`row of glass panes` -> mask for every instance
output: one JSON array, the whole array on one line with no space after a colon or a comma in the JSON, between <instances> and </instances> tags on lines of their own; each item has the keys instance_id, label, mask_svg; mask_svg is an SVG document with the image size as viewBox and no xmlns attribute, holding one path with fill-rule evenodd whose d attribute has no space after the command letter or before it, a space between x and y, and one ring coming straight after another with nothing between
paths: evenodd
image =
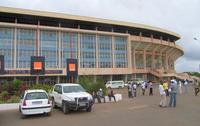
<instances>
[{"instance_id":1,"label":"row of glass panes","mask_svg":"<svg viewBox=\"0 0 200 126\"><path fill-rule=\"evenodd\" d=\"M34 51L36 50L34 44L34 43L36 39L36 31L31 29L18 29L17 36L17 53L21 55L25 52L26 53L25 57L32 56ZM47 57L46 61L49 63L51 63L47 61L52 61L52 59L56 59L57 55L56 53L57 47L57 32L51 31L47 31L45 30L40 32L40 36L41 40L40 39L41 47L41 55L43 55ZM96 35L90 34L83 34L85 33L81 34L81 43L87 43L81 45L86 45L87 48L92 48L95 50L92 50L94 54L91 54L94 56L87 56L87 53L86 56L87 60L91 58L94 62L89 64L95 64L96 59L94 59L96 55L95 56L96 50L95 51L96 45ZM63 44L68 42L63 42L66 40L74 41L72 45L74 49L72 49L77 51L77 41L74 39L78 39L78 37L77 33L71 33L73 34L67 33L62 33L62 37L61 39ZM99 41L105 47L112 44L107 44L104 42L108 42L111 43L111 37L105 36L107 37L101 36L99 38L100 41ZM13 37L12 39L13 34L13 30L11 28L7 28L10 30L7 30L6 35L10 35L10 41L9 41L11 45L13 42ZM24 58L17 57L18 63L27 61L27 59L25 60L22 59ZM64 55L60 58L67 59L69 55ZM51 64L45 66L51 66L57 64L53 61ZM62 52L64 53L62 54L68 53L70 52L66 50ZM6 28L2 28L0 28L0 31L4 31ZM5 57L11 57L11 55L5 55ZM111 50L111 47L110 45L110 48L107 48L107 50ZM0 39L3 40L5 40L2 36ZM118 39L117 43L121 43L119 41L119 36ZM28 50L31 52L27 52L23 50ZM66 35L69 37L64 37L64 35ZM76 56L77 58L77 53L74 53ZM65 61L66 60L62 60L64 64ZM2 47L3 44L2 43L0 47ZM83 48L83 52L85 51ZM85 65L83 66L87 66L89 65ZM92 66L94 65L90 65L88 66ZM67 44L67 45L72 46L68 44ZM70 39L68 38L71 37ZM9 40L9 39L5 39L8 40ZM125 39L120 39L123 40ZM83 56L85 59L84 55Z\"/></svg>"}]
</instances>

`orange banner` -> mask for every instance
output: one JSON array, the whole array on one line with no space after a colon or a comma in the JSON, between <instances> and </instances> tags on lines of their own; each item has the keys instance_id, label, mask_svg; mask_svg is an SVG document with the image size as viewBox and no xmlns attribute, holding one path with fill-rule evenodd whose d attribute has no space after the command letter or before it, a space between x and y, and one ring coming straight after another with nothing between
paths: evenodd
<instances>
[{"instance_id":1,"label":"orange banner","mask_svg":"<svg viewBox=\"0 0 200 126\"><path fill-rule=\"evenodd\" d=\"M41 70L42 68L42 62L34 62L34 70Z\"/></svg>"}]
</instances>

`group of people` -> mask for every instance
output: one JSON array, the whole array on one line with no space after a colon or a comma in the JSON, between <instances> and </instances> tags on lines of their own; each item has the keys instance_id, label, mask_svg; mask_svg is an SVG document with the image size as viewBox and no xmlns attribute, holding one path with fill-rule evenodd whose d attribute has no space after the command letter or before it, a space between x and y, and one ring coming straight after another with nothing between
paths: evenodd
<instances>
[{"instance_id":1,"label":"group of people","mask_svg":"<svg viewBox=\"0 0 200 126\"><path fill-rule=\"evenodd\" d=\"M181 95L182 93L182 86L184 83L185 90L185 94L188 95L188 90L189 82L186 78L184 81L179 80L177 83L176 79L172 79L169 83L166 81L162 82L162 80L159 85L159 91L161 98L159 106L162 107L166 107L167 105L166 100L166 96L170 96L169 105L169 107L176 107L176 97L178 92L178 90ZM200 86L198 81L196 79L194 82L195 96L197 96L197 94L198 94L200 90L199 91Z\"/></svg>"},{"instance_id":2,"label":"group of people","mask_svg":"<svg viewBox=\"0 0 200 126\"><path fill-rule=\"evenodd\" d=\"M95 104L95 99L97 99L98 103L101 103L101 100L102 98L105 104L106 100L102 89L101 88L96 92L97 91L93 91L92 97L93 95L93 101ZM110 102L112 97L116 103L116 99L112 88L109 87L108 94L109 100Z\"/></svg>"},{"instance_id":3,"label":"group of people","mask_svg":"<svg viewBox=\"0 0 200 126\"><path fill-rule=\"evenodd\" d=\"M128 87L128 97L131 98L136 97L137 91L137 85L140 85L142 90L142 95L145 95L145 92L148 87L149 89L149 95L153 95L153 85L152 81L148 81L148 82L143 81L139 84L138 84L134 81L130 81L128 84L127 89Z\"/></svg>"},{"instance_id":4,"label":"group of people","mask_svg":"<svg viewBox=\"0 0 200 126\"><path fill-rule=\"evenodd\" d=\"M162 82L162 80L159 85L159 91L161 98L159 105L161 107L167 107L166 98L166 96L170 96L169 107L176 107L176 98L178 86L177 81L174 79L173 78L170 82L170 83L169 85L166 81Z\"/></svg>"}]
</instances>

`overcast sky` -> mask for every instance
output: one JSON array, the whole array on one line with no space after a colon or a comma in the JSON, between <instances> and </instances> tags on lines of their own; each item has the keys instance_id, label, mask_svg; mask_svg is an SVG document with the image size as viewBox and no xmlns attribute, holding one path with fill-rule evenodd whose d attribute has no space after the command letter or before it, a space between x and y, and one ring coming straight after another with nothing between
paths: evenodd
<instances>
[{"instance_id":1,"label":"overcast sky","mask_svg":"<svg viewBox=\"0 0 200 126\"><path fill-rule=\"evenodd\" d=\"M77 15L85 16L89 16L123 21L136 23L145 24L166 29L178 33L183 37L175 43L182 46L184 50L185 54L180 58L176 62L176 68L177 72L190 71L199 71L200 57L200 0L0 0L0 6L12 7L28 9L58 12ZM194 37L198 39L198 42L193 39Z\"/></svg>"}]
</instances>

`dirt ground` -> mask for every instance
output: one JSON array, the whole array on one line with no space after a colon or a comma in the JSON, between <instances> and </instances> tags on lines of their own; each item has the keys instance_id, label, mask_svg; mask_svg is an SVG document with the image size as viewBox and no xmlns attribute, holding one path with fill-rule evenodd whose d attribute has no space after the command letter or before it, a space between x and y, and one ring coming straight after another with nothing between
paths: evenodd
<instances>
[{"instance_id":1,"label":"dirt ground","mask_svg":"<svg viewBox=\"0 0 200 126\"><path fill-rule=\"evenodd\" d=\"M128 99L127 94L127 88L121 89L117 89L113 91L116 93L121 93L123 96L123 100L117 103L110 103L94 104L92 112L88 113L89 112L73 112L67 115L64 115L61 110L57 109L53 109L52 114L49 118L43 115L28 116L26 119L21 119L20 114L18 110L14 110L0 111L0 126L134 126L132 125L141 126L198 126L200 122L200 93L198 96L194 96L194 92L192 87L190 86L189 95L182 94L178 94L177 99L177 108L159 108L158 104L160 100L160 97L158 93L158 88L154 89L154 96L148 96L148 90L145 96L142 96L140 89L137 92L137 97L132 99ZM166 99L169 101L169 98Z\"/></svg>"}]
</instances>

